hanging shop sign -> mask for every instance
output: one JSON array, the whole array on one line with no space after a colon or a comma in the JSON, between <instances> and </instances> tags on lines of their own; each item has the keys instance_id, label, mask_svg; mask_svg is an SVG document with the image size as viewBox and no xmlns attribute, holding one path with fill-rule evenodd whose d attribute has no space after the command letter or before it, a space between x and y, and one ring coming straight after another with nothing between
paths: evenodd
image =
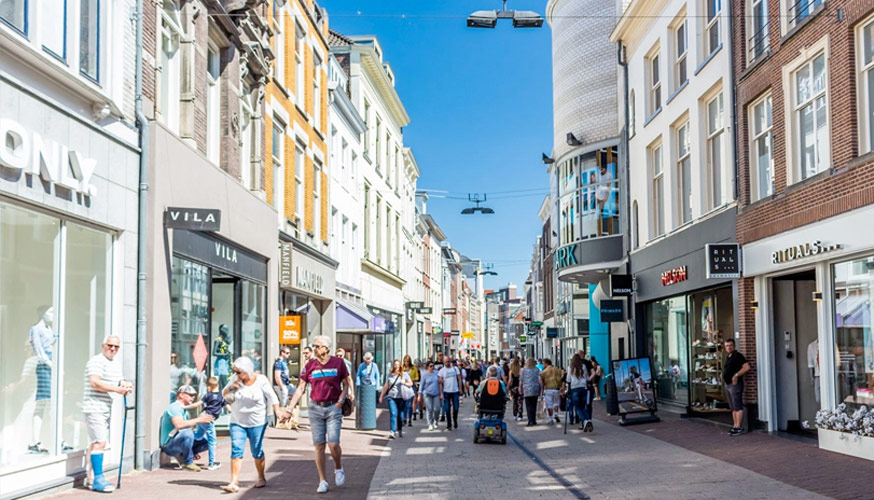
<instances>
[{"instance_id":1,"label":"hanging shop sign","mask_svg":"<svg viewBox=\"0 0 874 500\"><path fill-rule=\"evenodd\" d=\"M284 345L299 345L301 341L302 323L302 315L288 315L286 316L280 316L279 329L279 344Z\"/></svg>"},{"instance_id":2,"label":"hanging shop sign","mask_svg":"<svg viewBox=\"0 0 874 500\"><path fill-rule=\"evenodd\" d=\"M600 321L606 323L621 322L625 320L624 315L624 300L620 299L616 300L609 300L605 299L600 301Z\"/></svg>"},{"instance_id":3,"label":"hanging shop sign","mask_svg":"<svg viewBox=\"0 0 874 500\"><path fill-rule=\"evenodd\" d=\"M169 207L164 211L164 223L166 228L173 229L183 229L193 231L219 231L221 226L221 211L217 209Z\"/></svg>"},{"instance_id":4,"label":"hanging shop sign","mask_svg":"<svg viewBox=\"0 0 874 500\"><path fill-rule=\"evenodd\" d=\"M675 268L662 272L661 277L661 281L663 286L667 286L682 282L688 280L687 266L680 266Z\"/></svg>"},{"instance_id":5,"label":"hanging shop sign","mask_svg":"<svg viewBox=\"0 0 874 500\"><path fill-rule=\"evenodd\" d=\"M406 307L407 309L418 310L424 307L424 302L418 301L416 302L408 302L406 303Z\"/></svg>"},{"instance_id":6,"label":"hanging shop sign","mask_svg":"<svg viewBox=\"0 0 874 500\"><path fill-rule=\"evenodd\" d=\"M56 194L59 188L91 197L97 195L97 189L91 183L97 164L97 160L85 157L79 152L71 149L66 145L51 140L35 132L30 131L15 121L7 118L0 118L0 165L18 172L15 176L20 180L28 176L31 178L38 177L48 186L54 185ZM32 182L33 186L38 186L39 182Z\"/></svg>"},{"instance_id":7,"label":"hanging shop sign","mask_svg":"<svg viewBox=\"0 0 874 500\"><path fill-rule=\"evenodd\" d=\"M774 251L771 255L771 260L773 264L780 264L830 252L841 249L843 246L840 244L830 244L826 245L819 240L802 243L790 247Z\"/></svg>"},{"instance_id":8,"label":"hanging shop sign","mask_svg":"<svg viewBox=\"0 0 874 500\"><path fill-rule=\"evenodd\" d=\"M628 275L610 274L610 295L614 297L625 296L631 296L633 291L632 275Z\"/></svg>"},{"instance_id":9,"label":"hanging shop sign","mask_svg":"<svg viewBox=\"0 0 874 500\"><path fill-rule=\"evenodd\" d=\"M475 334L472 332L464 332L460 335L465 339L471 339L475 338Z\"/></svg>"},{"instance_id":10,"label":"hanging shop sign","mask_svg":"<svg viewBox=\"0 0 874 500\"><path fill-rule=\"evenodd\" d=\"M446 315L452 315L456 314L456 308L444 308L443 310L443 314Z\"/></svg>"},{"instance_id":11,"label":"hanging shop sign","mask_svg":"<svg viewBox=\"0 0 874 500\"><path fill-rule=\"evenodd\" d=\"M457 330L453 330L450 332L452 336L460 336L461 332Z\"/></svg>"},{"instance_id":12,"label":"hanging shop sign","mask_svg":"<svg viewBox=\"0 0 874 500\"><path fill-rule=\"evenodd\" d=\"M559 328L555 327L547 327L546 330L546 338L558 338L559 336Z\"/></svg>"},{"instance_id":13,"label":"hanging shop sign","mask_svg":"<svg viewBox=\"0 0 874 500\"><path fill-rule=\"evenodd\" d=\"M418 309L419 314L428 315L432 314L432 307L422 307Z\"/></svg>"},{"instance_id":14,"label":"hanging shop sign","mask_svg":"<svg viewBox=\"0 0 874 500\"><path fill-rule=\"evenodd\" d=\"M727 244L709 244L705 245L706 260L706 279L735 279L741 277L741 272L740 245L736 243L729 243Z\"/></svg>"}]
</instances>

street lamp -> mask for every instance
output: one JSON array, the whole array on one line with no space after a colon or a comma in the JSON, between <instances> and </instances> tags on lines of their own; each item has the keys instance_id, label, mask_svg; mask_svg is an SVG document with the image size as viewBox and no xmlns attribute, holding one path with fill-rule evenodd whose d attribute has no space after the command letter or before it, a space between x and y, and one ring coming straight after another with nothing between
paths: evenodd
<instances>
[{"instance_id":1,"label":"street lamp","mask_svg":"<svg viewBox=\"0 0 874 500\"><path fill-rule=\"evenodd\" d=\"M543 24L543 18L535 12L531 11L522 11L506 10L507 0L503 0L503 6L502 10L482 10L472 13L467 19L467 26L474 28L495 28L498 19L508 19L512 20L514 28L540 28Z\"/></svg>"}]
</instances>

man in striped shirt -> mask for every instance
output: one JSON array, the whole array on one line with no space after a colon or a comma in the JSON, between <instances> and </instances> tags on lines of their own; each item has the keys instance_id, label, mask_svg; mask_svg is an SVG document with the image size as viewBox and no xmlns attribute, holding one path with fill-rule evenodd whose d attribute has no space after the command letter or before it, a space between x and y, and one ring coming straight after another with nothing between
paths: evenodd
<instances>
[{"instance_id":1,"label":"man in striped shirt","mask_svg":"<svg viewBox=\"0 0 874 500\"><path fill-rule=\"evenodd\" d=\"M116 359L120 346L120 338L116 336L107 336L101 346L102 352L91 358L86 365L83 407L90 444L88 449L89 459L86 465L90 465L89 476L92 491L110 492L115 489L103 476L103 455L108 435L113 393L125 395L132 391L133 384L122 377L121 359Z\"/></svg>"}]
</instances>

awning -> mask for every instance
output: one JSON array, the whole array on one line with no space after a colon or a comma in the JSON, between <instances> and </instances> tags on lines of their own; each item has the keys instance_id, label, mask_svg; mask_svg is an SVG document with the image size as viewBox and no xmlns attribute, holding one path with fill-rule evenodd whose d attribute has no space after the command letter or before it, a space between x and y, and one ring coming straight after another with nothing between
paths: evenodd
<instances>
[{"instance_id":1,"label":"awning","mask_svg":"<svg viewBox=\"0 0 874 500\"><path fill-rule=\"evenodd\" d=\"M366 333L371 331L371 326L375 317L365 308L338 297L336 301L335 325L338 332Z\"/></svg>"}]
</instances>

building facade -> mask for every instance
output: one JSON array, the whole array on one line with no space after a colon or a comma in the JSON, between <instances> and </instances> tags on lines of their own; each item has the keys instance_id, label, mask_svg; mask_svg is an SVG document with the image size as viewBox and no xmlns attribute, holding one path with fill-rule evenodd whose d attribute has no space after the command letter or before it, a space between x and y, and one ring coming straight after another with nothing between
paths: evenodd
<instances>
[{"instance_id":1,"label":"building facade","mask_svg":"<svg viewBox=\"0 0 874 500\"><path fill-rule=\"evenodd\" d=\"M100 352L104 337L113 333L121 338L120 357L125 378L135 381L139 154L134 105L136 35L130 17L135 1L104 2L87 2L76 3L61 12L50 2L4 2L0 7L0 277L0 485L3 497L27 496L84 477L88 441L82 405L86 362ZM106 469L118 468L124 410L120 398L112 405ZM133 434L126 434L125 462L133 457Z\"/></svg>"},{"instance_id":2,"label":"building facade","mask_svg":"<svg viewBox=\"0 0 874 500\"><path fill-rule=\"evenodd\" d=\"M874 241L866 231L874 209L871 108L871 40L874 33L874 6L869 2L734 2L733 14L747 16L734 33L734 67L737 84L737 145L745 153L739 157L739 206L736 238L743 244L744 279L739 284L738 309L741 350L756 362L746 396L759 404L758 423L769 431L783 430L806 433L803 423L814 419L817 410L846 404L849 410L874 403L874 345L870 336Z\"/></svg>"}]
</instances>

